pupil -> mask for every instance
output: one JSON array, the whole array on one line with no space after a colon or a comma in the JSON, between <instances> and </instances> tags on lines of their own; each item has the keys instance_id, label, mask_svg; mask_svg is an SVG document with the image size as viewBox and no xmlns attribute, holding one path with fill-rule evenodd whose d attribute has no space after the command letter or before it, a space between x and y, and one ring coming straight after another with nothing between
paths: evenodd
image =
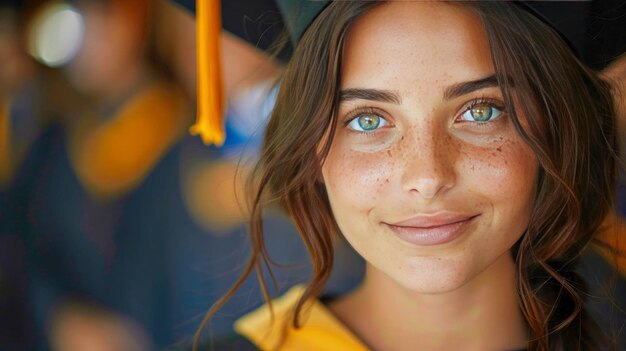
<instances>
[{"instance_id":1,"label":"pupil","mask_svg":"<svg viewBox=\"0 0 626 351\"><path fill-rule=\"evenodd\" d=\"M478 121L486 121L490 119L492 115L492 110L490 106L486 105L480 105L472 108L470 112L473 118Z\"/></svg>"},{"instance_id":2,"label":"pupil","mask_svg":"<svg viewBox=\"0 0 626 351\"><path fill-rule=\"evenodd\" d=\"M358 122L361 128L365 130L371 130L377 128L380 122L378 117L374 116L362 116L361 118L360 116Z\"/></svg>"}]
</instances>

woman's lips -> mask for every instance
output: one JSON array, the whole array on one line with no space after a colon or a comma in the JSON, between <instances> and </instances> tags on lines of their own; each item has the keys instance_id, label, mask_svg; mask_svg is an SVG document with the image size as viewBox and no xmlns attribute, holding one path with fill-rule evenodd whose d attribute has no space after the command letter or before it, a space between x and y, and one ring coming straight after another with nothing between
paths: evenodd
<instances>
[{"instance_id":1,"label":"woman's lips","mask_svg":"<svg viewBox=\"0 0 626 351\"><path fill-rule=\"evenodd\" d=\"M401 239L415 245L422 246L431 246L444 244L454 240L463 234L473 221L479 215L466 216L450 213L441 213L433 215L420 215L407 220L391 224L383 223Z\"/></svg>"}]
</instances>

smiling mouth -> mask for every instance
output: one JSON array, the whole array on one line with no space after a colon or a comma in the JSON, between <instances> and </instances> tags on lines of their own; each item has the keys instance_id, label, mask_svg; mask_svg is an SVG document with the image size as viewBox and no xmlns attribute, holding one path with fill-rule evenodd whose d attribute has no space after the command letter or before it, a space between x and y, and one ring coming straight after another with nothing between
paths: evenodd
<instances>
[{"instance_id":1,"label":"smiling mouth","mask_svg":"<svg viewBox=\"0 0 626 351\"><path fill-rule=\"evenodd\" d=\"M479 215L475 215L468 217L451 217L447 219L423 219L411 220L393 224L383 223L402 240L417 246L428 246L441 245L455 240L463 234Z\"/></svg>"}]
</instances>

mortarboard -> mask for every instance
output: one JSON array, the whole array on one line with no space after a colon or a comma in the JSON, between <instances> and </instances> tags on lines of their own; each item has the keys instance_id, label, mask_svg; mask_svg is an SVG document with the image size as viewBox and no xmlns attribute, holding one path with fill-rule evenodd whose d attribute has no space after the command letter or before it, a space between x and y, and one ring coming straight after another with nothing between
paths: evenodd
<instances>
[{"instance_id":1,"label":"mortarboard","mask_svg":"<svg viewBox=\"0 0 626 351\"><path fill-rule=\"evenodd\" d=\"M222 106L219 35L222 28L220 14L230 19L224 29L232 32L258 47L259 37L248 38L248 33L242 25L244 18L254 18L265 11L269 12L279 10L282 17L282 21L289 34L291 44L295 46L307 28L331 1L327 0L261 0L238 3L234 8L236 13L233 20L232 10L220 12L220 0L172 0L196 15L198 59L198 118L191 130L192 134L200 134L205 142L221 145L225 137L222 125ZM607 58L613 58L624 52L626 40L626 6L610 8L611 13L606 12L607 7L603 5L606 1L514 1L514 3L534 15L559 33L579 57L595 68L601 68L601 64L606 64ZM605 22L600 24L602 29L611 28L613 33L588 33L587 30L594 18L604 18ZM610 17L620 19L619 22L606 22ZM598 58L599 45L605 53ZM223 7L229 6L229 1L221 1ZM265 38L266 42L271 42L272 38Z\"/></svg>"}]
</instances>

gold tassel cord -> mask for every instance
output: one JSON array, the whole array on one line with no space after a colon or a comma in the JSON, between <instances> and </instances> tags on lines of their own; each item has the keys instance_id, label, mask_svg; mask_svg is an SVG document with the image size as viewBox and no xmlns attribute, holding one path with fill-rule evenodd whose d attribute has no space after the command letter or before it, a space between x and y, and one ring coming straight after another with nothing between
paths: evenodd
<instances>
[{"instance_id":1,"label":"gold tassel cord","mask_svg":"<svg viewBox=\"0 0 626 351\"><path fill-rule=\"evenodd\" d=\"M223 121L223 98L220 37L221 31L221 17L220 0L196 0L197 63L197 72L198 76L197 95L198 102L196 123L190 129L191 134L201 136L204 143L220 146L224 143L225 135Z\"/></svg>"}]
</instances>

